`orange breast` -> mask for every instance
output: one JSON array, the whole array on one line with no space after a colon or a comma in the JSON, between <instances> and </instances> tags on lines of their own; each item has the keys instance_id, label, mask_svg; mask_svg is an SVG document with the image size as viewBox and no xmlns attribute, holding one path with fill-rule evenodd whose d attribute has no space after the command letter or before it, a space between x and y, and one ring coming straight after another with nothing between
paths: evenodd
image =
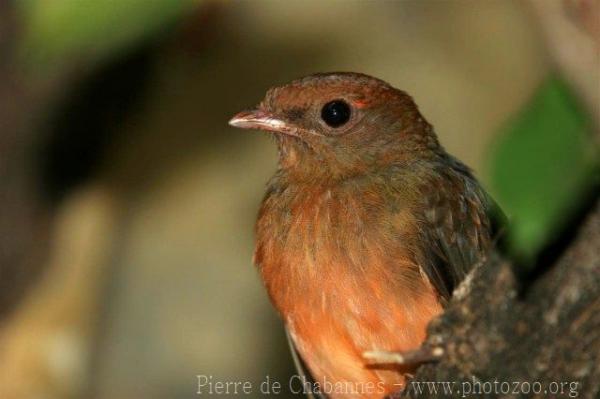
<instances>
[{"instance_id":1,"label":"orange breast","mask_svg":"<svg viewBox=\"0 0 600 399\"><path fill-rule=\"evenodd\" d=\"M379 281L362 281L356 285L346 279L351 276L338 276L335 281L327 279L315 286L315 291L321 291L321 306L316 306L316 293L308 292L303 301L299 301L292 311L285 313L285 321L299 352L316 380L323 384L327 381L342 387L342 392L334 393L330 397L380 398L384 395L400 389L404 381L404 373L411 372L411 369L376 369L367 367L362 357L364 351L377 349L384 350L404 351L418 348L424 340L426 324L442 310L433 292L425 293L418 298L407 298L403 301L401 292L391 292ZM380 290L379 297L373 295L376 290ZM413 288L404 286L404 290Z\"/></svg>"},{"instance_id":2,"label":"orange breast","mask_svg":"<svg viewBox=\"0 0 600 399\"><path fill-rule=\"evenodd\" d=\"M407 369L375 369L366 367L361 354L368 350L391 350L404 351L418 348L424 339L427 323L442 311L436 293L422 275L411 251L411 243L415 238L414 225L409 212L388 212L384 197L367 192L358 199L352 192L317 189L287 198L266 198L257 226L258 240L255 259L272 301L281 314L300 353L316 381L329 391L330 397L379 398L402 387Z\"/></svg>"}]
</instances>

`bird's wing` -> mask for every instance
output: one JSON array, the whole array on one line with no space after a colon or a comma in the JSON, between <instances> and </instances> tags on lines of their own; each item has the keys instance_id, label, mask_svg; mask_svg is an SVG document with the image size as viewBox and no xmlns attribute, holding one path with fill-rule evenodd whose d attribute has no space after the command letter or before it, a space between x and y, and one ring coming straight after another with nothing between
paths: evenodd
<instances>
[{"instance_id":1,"label":"bird's wing","mask_svg":"<svg viewBox=\"0 0 600 399\"><path fill-rule=\"evenodd\" d=\"M311 375L296 348L290 333L286 327L286 334L288 342L292 356L298 375L305 381L309 383L311 387L315 387L315 381ZM306 396L310 399L326 399L329 397L322 393L313 392L309 392Z\"/></svg>"},{"instance_id":2,"label":"bird's wing","mask_svg":"<svg viewBox=\"0 0 600 399\"><path fill-rule=\"evenodd\" d=\"M468 168L452 158L450 169L446 164L435 173L432 181L428 182L427 193L422 196L425 202L421 218L425 225L420 230L421 260L420 265L434 287L443 299L449 299L457 285L463 280L471 269L490 249L504 222L504 218L500 210L471 174Z\"/></svg>"}]
</instances>

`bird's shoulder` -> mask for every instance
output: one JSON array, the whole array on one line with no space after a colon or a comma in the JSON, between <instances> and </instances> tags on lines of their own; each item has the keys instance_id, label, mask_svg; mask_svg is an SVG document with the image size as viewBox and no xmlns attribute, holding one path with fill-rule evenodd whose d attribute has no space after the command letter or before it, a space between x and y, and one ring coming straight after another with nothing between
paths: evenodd
<instances>
[{"instance_id":1,"label":"bird's shoulder","mask_svg":"<svg viewBox=\"0 0 600 399\"><path fill-rule=\"evenodd\" d=\"M481 261L490 249L504 222L501 211L474 176L470 169L454 157L444 154L440 158L414 165L409 173L397 169L395 182L396 190L402 190L400 183L407 178L402 175L410 175L412 180L410 191L411 205L418 224L418 232L416 260L424 273L443 299L448 299L456 287L476 264Z\"/></svg>"}]
</instances>

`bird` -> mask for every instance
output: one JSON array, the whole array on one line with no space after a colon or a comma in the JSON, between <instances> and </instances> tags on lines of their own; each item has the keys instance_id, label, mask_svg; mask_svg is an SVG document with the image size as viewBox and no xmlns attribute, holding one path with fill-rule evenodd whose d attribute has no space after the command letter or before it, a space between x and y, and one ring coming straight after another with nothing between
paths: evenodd
<instances>
[{"instance_id":1,"label":"bird","mask_svg":"<svg viewBox=\"0 0 600 399\"><path fill-rule=\"evenodd\" d=\"M353 72L334 72L313 74L270 89L258 106L238 113L228 123L234 127L265 131L274 137L278 148L278 168L268 184L255 227L256 243L253 259L272 303L281 316L300 367L318 387L319 397L342 398L380 398L402 389L415 366L369 365L362 353L369 351L405 352L418 349L425 340L428 323L443 312L455 289L475 265L484 260L493 246L498 229L498 208L467 166L444 150L432 126L424 118L410 95L375 77Z\"/></svg>"}]
</instances>

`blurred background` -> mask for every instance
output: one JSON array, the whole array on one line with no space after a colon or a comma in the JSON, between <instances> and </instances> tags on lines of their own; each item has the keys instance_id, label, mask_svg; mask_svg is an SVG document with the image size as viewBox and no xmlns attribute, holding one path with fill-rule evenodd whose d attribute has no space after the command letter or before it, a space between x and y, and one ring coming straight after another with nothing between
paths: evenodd
<instances>
[{"instance_id":1,"label":"blurred background","mask_svg":"<svg viewBox=\"0 0 600 399\"><path fill-rule=\"evenodd\" d=\"M281 325L252 266L253 226L265 184L276 166L276 148L266 135L228 128L227 120L238 111L258 103L268 88L309 73L329 71L355 71L374 75L412 94L447 150L470 165L512 220L507 249L523 268L535 269L544 255L555 251L578 216L598 197L598 128L600 124L600 2L592 0L504 1L324 1L26 0L0 2L0 359L0 399L53 398L197 398L197 375L212 375L215 380L261 382L268 376L285 384L293 369Z\"/></svg>"}]
</instances>

